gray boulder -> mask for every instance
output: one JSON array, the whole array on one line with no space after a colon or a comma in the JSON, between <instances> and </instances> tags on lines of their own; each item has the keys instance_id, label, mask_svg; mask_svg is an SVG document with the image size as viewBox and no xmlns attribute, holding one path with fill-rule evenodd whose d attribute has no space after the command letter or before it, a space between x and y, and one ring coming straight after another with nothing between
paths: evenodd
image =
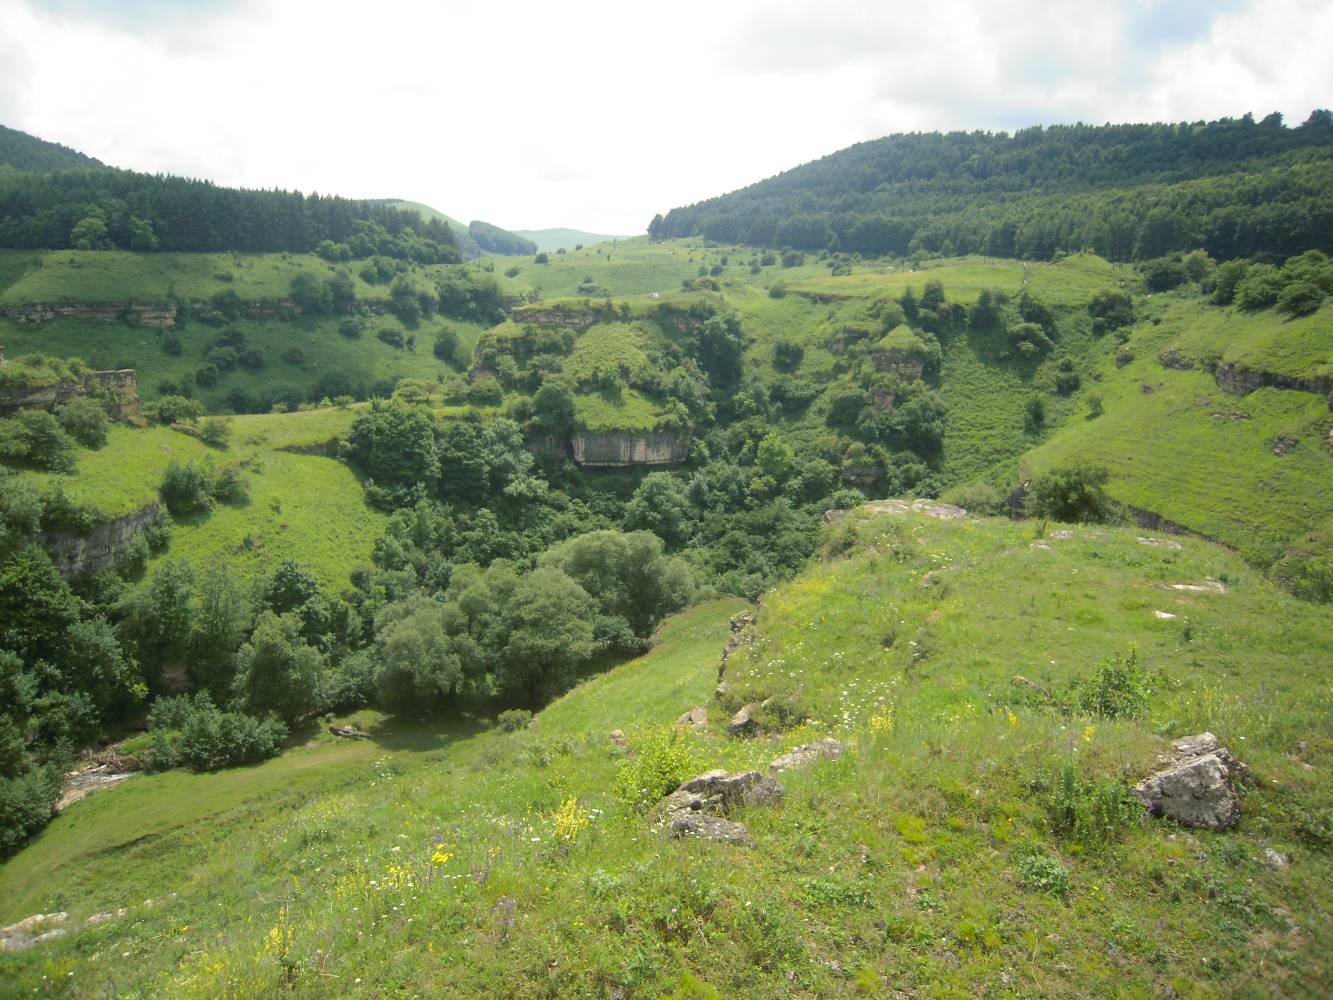
<instances>
[{"instance_id":1,"label":"gray boulder","mask_svg":"<svg viewBox=\"0 0 1333 1000\"><path fill-rule=\"evenodd\" d=\"M771 805L780 800L784 791L778 781L757 771L746 771L733 774L723 770L713 770L697 776L682 784L679 791L699 796L707 803L718 802L724 810L742 806Z\"/></svg>"},{"instance_id":2,"label":"gray boulder","mask_svg":"<svg viewBox=\"0 0 1333 1000\"><path fill-rule=\"evenodd\" d=\"M676 721L675 726L693 729L701 728L706 725L708 716L707 708L703 706L697 706L679 716Z\"/></svg>"},{"instance_id":3,"label":"gray boulder","mask_svg":"<svg viewBox=\"0 0 1333 1000\"><path fill-rule=\"evenodd\" d=\"M760 707L760 703L749 703L744 705L735 713L728 726L729 735L736 737L749 737L757 734L759 730L758 722L753 718L754 712Z\"/></svg>"},{"instance_id":4,"label":"gray boulder","mask_svg":"<svg viewBox=\"0 0 1333 1000\"><path fill-rule=\"evenodd\" d=\"M1135 786L1134 792L1152 816L1170 818L1186 826L1218 831L1228 829L1237 823L1241 814L1241 805L1235 782L1249 772L1226 748L1219 747L1217 738L1209 732L1176 741L1173 745L1174 755L1162 759L1166 766Z\"/></svg>"}]
</instances>

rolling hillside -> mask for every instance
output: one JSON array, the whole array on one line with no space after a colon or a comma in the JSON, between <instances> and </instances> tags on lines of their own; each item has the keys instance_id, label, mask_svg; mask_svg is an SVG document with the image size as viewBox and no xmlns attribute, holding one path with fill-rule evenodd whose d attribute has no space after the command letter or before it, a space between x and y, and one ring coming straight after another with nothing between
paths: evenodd
<instances>
[{"instance_id":1,"label":"rolling hillside","mask_svg":"<svg viewBox=\"0 0 1333 1000\"><path fill-rule=\"evenodd\" d=\"M530 240L536 244L538 250L550 252L563 248L571 250L578 246L589 247L599 243L614 242L630 239L633 237L590 233L575 229L563 228L537 230L514 230L515 234Z\"/></svg>"},{"instance_id":2,"label":"rolling hillside","mask_svg":"<svg viewBox=\"0 0 1333 1000\"><path fill-rule=\"evenodd\" d=\"M8 166L16 170L35 172L72 169L99 169L105 166L101 161L59 144L46 141L19 131L0 125L0 168Z\"/></svg>"}]
</instances>

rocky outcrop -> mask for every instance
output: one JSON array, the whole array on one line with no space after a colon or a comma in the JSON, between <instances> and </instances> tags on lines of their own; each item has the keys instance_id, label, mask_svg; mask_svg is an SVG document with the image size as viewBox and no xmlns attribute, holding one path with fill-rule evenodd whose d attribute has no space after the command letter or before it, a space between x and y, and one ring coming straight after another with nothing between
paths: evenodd
<instances>
[{"instance_id":1,"label":"rocky outcrop","mask_svg":"<svg viewBox=\"0 0 1333 1000\"><path fill-rule=\"evenodd\" d=\"M660 432L577 432L571 439L572 458L579 466L594 467L659 466L678 464L686 459L688 452L688 441L679 434Z\"/></svg>"},{"instance_id":2,"label":"rocky outcrop","mask_svg":"<svg viewBox=\"0 0 1333 1000\"><path fill-rule=\"evenodd\" d=\"M177 306L172 302L145 303L127 302L33 303L0 309L0 315L25 324L39 324L53 320L69 318L127 322L142 326L165 328L176 324Z\"/></svg>"},{"instance_id":3,"label":"rocky outcrop","mask_svg":"<svg viewBox=\"0 0 1333 1000\"><path fill-rule=\"evenodd\" d=\"M964 518L967 512L963 508L941 502L919 499L911 502L895 499L885 499L864 504L862 509L874 514L903 514L912 513L923 514L942 520L952 520Z\"/></svg>"},{"instance_id":4,"label":"rocky outcrop","mask_svg":"<svg viewBox=\"0 0 1333 1000\"><path fill-rule=\"evenodd\" d=\"M745 844L749 842L749 834L744 824L725 818L732 809L773 805L781 800L784 790L778 781L757 771L731 773L720 769L707 772L688 780L664 800L665 823L671 837L695 836L714 841Z\"/></svg>"},{"instance_id":5,"label":"rocky outcrop","mask_svg":"<svg viewBox=\"0 0 1333 1000\"><path fill-rule=\"evenodd\" d=\"M1170 818L1186 826L1217 831L1228 829L1240 821L1241 805L1236 783L1248 775L1248 769L1225 748L1220 746L1217 737L1210 733L1203 733L1173 742L1173 753L1159 759L1166 766L1135 786L1134 791L1151 816Z\"/></svg>"},{"instance_id":6,"label":"rocky outcrop","mask_svg":"<svg viewBox=\"0 0 1333 1000\"><path fill-rule=\"evenodd\" d=\"M743 705L734 715L728 724L728 734L733 737L746 738L757 735L759 731L759 723L754 717L755 712L762 707L762 703L756 702Z\"/></svg>"},{"instance_id":7,"label":"rocky outcrop","mask_svg":"<svg viewBox=\"0 0 1333 1000\"><path fill-rule=\"evenodd\" d=\"M920 379L924 371L924 360L901 351L878 349L872 353L872 359L877 372L896 374L905 378Z\"/></svg>"},{"instance_id":8,"label":"rocky outcrop","mask_svg":"<svg viewBox=\"0 0 1333 1000\"><path fill-rule=\"evenodd\" d=\"M510 318L516 323L561 327L578 330L583 330L605 319L602 311L590 309L534 308L516 308Z\"/></svg>"},{"instance_id":9,"label":"rocky outcrop","mask_svg":"<svg viewBox=\"0 0 1333 1000\"><path fill-rule=\"evenodd\" d=\"M68 932L68 913L61 911L44 914L35 914L8 926L0 927L0 952L9 952L25 950L37 944L63 936Z\"/></svg>"},{"instance_id":10,"label":"rocky outcrop","mask_svg":"<svg viewBox=\"0 0 1333 1000\"><path fill-rule=\"evenodd\" d=\"M1232 394L1245 395L1265 386L1324 394L1333 393L1333 376L1325 375L1302 378L1270 372L1248 369L1231 361L1218 366L1215 375L1216 383L1222 390Z\"/></svg>"},{"instance_id":11,"label":"rocky outcrop","mask_svg":"<svg viewBox=\"0 0 1333 1000\"><path fill-rule=\"evenodd\" d=\"M801 745L776 758L769 766L769 771L780 772L801 768L822 759L835 760L841 757L849 748L848 744L834 738L830 737L812 743Z\"/></svg>"},{"instance_id":12,"label":"rocky outcrop","mask_svg":"<svg viewBox=\"0 0 1333 1000\"><path fill-rule=\"evenodd\" d=\"M152 503L131 514L98 524L86 535L66 531L46 532L39 539L64 579L73 579L118 566L133 536L158 515L160 508L157 503Z\"/></svg>"},{"instance_id":13,"label":"rocky outcrop","mask_svg":"<svg viewBox=\"0 0 1333 1000\"><path fill-rule=\"evenodd\" d=\"M112 416L121 417L137 413L139 408L136 371L132 369L91 372L79 378L66 378L51 384L39 386L17 386L0 391L0 414L8 414L27 409L50 409L78 396L95 395L110 397Z\"/></svg>"}]
</instances>

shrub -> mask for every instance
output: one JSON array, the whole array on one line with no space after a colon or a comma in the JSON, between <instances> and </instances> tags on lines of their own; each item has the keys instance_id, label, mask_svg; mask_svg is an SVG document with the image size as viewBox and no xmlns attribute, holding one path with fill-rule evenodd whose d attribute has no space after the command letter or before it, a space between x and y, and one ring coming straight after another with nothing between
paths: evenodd
<instances>
[{"instance_id":1,"label":"shrub","mask_svg":"<svg viewBox=\"0 0 1333 1000\"><path fill-rule=\"evenodd\" d=\"M527 728L533 720L532 712L524 709L509 709L498 714L497 721L500 729L505 732L511 732Z\"/></svg>"},{"instance_id":2,"label":"shrub","mask_svg":"<svg viewBox=\"0 0 1333 1000\"><path fill-rule=\"evenodd\" d=\"M231 421L224 417L207 417L201 421L199 428L200 438L209 446L225 450L229 443L231 432Z\"/></svg>"},{"instance_id":3,"label":"shrub","mask_svg":"<svg viewBox=\"0 0 1333 1000\"><path fill-rule=\"evenodd\" d=\"M1300 280L1289 283L1276 299L1277 308L1282 312L1292 317L1297 317L1311 314L1319 309L1325 297L1323 290L1310 281Z\"/></svg>"},{"instance_id":4,"label":"shrub","mask_svg":"<svg viewBox=\"0 0 1333 1000\"><path fill-rule=\"evenodd\" d=\"M641 812L646 810L685 781L703 769L703 763L689 736L679 729L668 727L637 734L630 744L635 753L622 761L615 778L615 792L618 799L628 807Z\"/></svg>"},{"instance_id":5,"label":"shrub","mask_svg":"<svg viewBox=\"0 0 1333 1000\"><path fill-rule=\"evenodd\" d=\"M240 503L248 498L248 490L238 468L231 465L221 470L212 481L209 486L209 493L213 500L223 503L232 504Z\"/></svg>"},{"instance_id":6,"label":"shrub","mask_svg":"<svg viewBox=\"0 0 1333 1000\"><path fill-rule=\"evenodd\" d=\"M1150 692L1150 677L1138 665L1136 651L1132 650L1124 659L1112 658L1104 662L1091 677L1074 679L1070 684L1069 701L1070 707L1079 712L1107 719L1138 718L1146 713Z\"/></svg>"},{"instance_id":7,"label":"shrub","mask_svg":"<svg viewBox=\"0 0 1333 1000\"><path fill-rule=\"evenodd\" d=\"M1234 302L1240 308L1246 310L1256 310L1275 304L1282 291L1282 283L1280 274L1277 268L1271 265L1255 265L1248 268L1244 276L1235 287Z\"/></svg>"},{"instance_id":8,"label":"shrub","mask_svg":"<svg viewBox=\"0 0 1333 1000\"><path fill-rule=\"evenodd\" d=\"M214 707L206 695L201 695L185 717L175 753L180 763L196 771L210 771L233 765L258 762L278 754L288 734L287 727L280 721L271 719L261 720L237 712L224 712Z\"/></svg>"},{"instance_id":9,"label":"shrub","mask_svg":"<svg viewBox=\"0 0 1333 1000\"><path fill-rule=\"evenodd\" d=\"M1100 775L1085 776L1075 763L1071 761L1038 777L1032 784L1033 790L1046 811L1049 828L1058 835L1089 847L1108 843L1124 828L1141 820L1145 809L1122 782L1114 778Z\"/></svg>"},{"instance_id":10,"label":"shrub","mask_svg":"<svg viewBox=\"0 0 1333 1000\"><path fill-rule=\"evenodd\" d=\"M60 787L53 773L45 769L36 769L11 778L0 778L0 858L9 856L48 822L54 813L54 806L60 795Z\"/></svg>"},{"instance_id":11,"label":"shrub","mask_svg":"<svg viewBox=\"0 0 1333 1000\"><path fill-rule=\"evenodd\" d=\"M74 444L56 418L49 413L39 410L26 410L9 419L0 420L0 460L29 464L38 468L54 471L72 471L74 462L73 453Z\"/></svg>"},{"instance_id":12,"label":"shrub","mask_svg":"<svg viewBox=\"0 0 1333 1000\"><path fill-rule=\"evenodd\" d=\"M75 397L62 406L56 408L55 414L62 428L72 437L86 447L94 449L102 447L106 441L108 432L109 422L102 407L93 400L86 397Z\"/></svg>"},{"instance_id":13,"label":"shrub","mask_svg":"<svg viewBox=\"0 0 1333 1000\"><path fill-rule=\"evenodd\" d=\"M144 412L148 419L163 424L191 421L203 415L204 409L200 402L181 395L165 395L144 407Z\"/></svg>"},{"instance_id":14,"label":"shrub","mask_svg":"<svg viewBox=\"0 0 1333 1000\"><path fill-rule=\"evenodd\" d=\"M1131 324L1134 320L1134 312L1131 298L1122 291L1109 290L1096 293L1089 302L1088 310L1094 319L1094 332L1099 335Z\"/></svg>"},{"instance_id":15,"label":"shrub","mask_svg":"<svg viewBox=\"0 0 1333 1000\"><path fill-rule=\"evenodd\" d=\"M348 317L341 321L338 328L341 336L350 339L357 339L361 337L365 328L365 321L356 317Z\"/></svg>"},{"instance_id":16,"label":"shrub","mask_svg":"<svg viewBox=\"0 0 1333 1000\"><path fill-rule=\"evenodd\" d=\"M184 463L173 461L166 468L159 490L161 498L169 511L176 516L184 516L208 509L212 503L207 477L201 469L192 462Z\"/></svg>"},{"instance_id":17,"label":"shrub","mask_svg":"<svg viewBox=\"0 0 1333 1000\"><path fill-rule=\"evenodd\" d=\"M1036 478L1032 485L1032 504L1035 515L1068 522L1101 522L1110 519L1113 505L1103 489L1110 475L1104 468L1080 465L1058 469Z\"/></svg>"},{"instance_id":18,"label":"shrub","mask_svg":"<svg viewBox=\"0 0 1333 1000\"><path fill-rule=\"evenodd\" d=\"M376 337L382 342L390 346L402 349L405 345L405 338L402 331L394 328L384 328L377 332Z\"/></svg>"}]
</instances>

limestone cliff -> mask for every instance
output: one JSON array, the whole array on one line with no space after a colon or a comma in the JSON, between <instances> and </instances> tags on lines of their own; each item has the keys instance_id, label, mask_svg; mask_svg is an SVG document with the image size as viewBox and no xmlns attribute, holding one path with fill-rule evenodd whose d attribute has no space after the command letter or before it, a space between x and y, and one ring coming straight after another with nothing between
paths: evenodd
<instances>
[{"instance_id":1,"label":"limestone cliff","mask_svg":"<svg viewBox=\"0 0 1333 1000\"><path fill-rule=\"evenodd\" d=\"M91 372L77 379L69 378L45 386L31 387L23 386L0 390L0 415L12 413L23 409L48 409L66 402L72 398L85 395L109 395L113 402L113 415L121 417L139 412L139 401L137 390L137 376L134 369Z\"/></svg>"},{"instance_id":2,"label":"limestone cliff","mask_svg":"<svg viewBox=\"0 0 1333 1000\"><path fill-rule=\"evenodd\" d=\"M679 434L659 432L576 432L571 439L573 458L578 465L590 467L622 467L638 465L652 466L677 464L684 461L688 453L688 441Z\"/></svg>"},{"instance_id":3,"label":"limestone cliff","mask_svg":"<svg viewBox=\"0 0 1333 1000\"><path fill-rule=\"evenodd\" d=\"M116 567L123 557L127 547L134 536L160 512L158 503L150 503L134 513L98 524L87 535L66 531L47 532L41 536L40 542L63 577L69 580Z\"/></svg>"}]
</instances>

